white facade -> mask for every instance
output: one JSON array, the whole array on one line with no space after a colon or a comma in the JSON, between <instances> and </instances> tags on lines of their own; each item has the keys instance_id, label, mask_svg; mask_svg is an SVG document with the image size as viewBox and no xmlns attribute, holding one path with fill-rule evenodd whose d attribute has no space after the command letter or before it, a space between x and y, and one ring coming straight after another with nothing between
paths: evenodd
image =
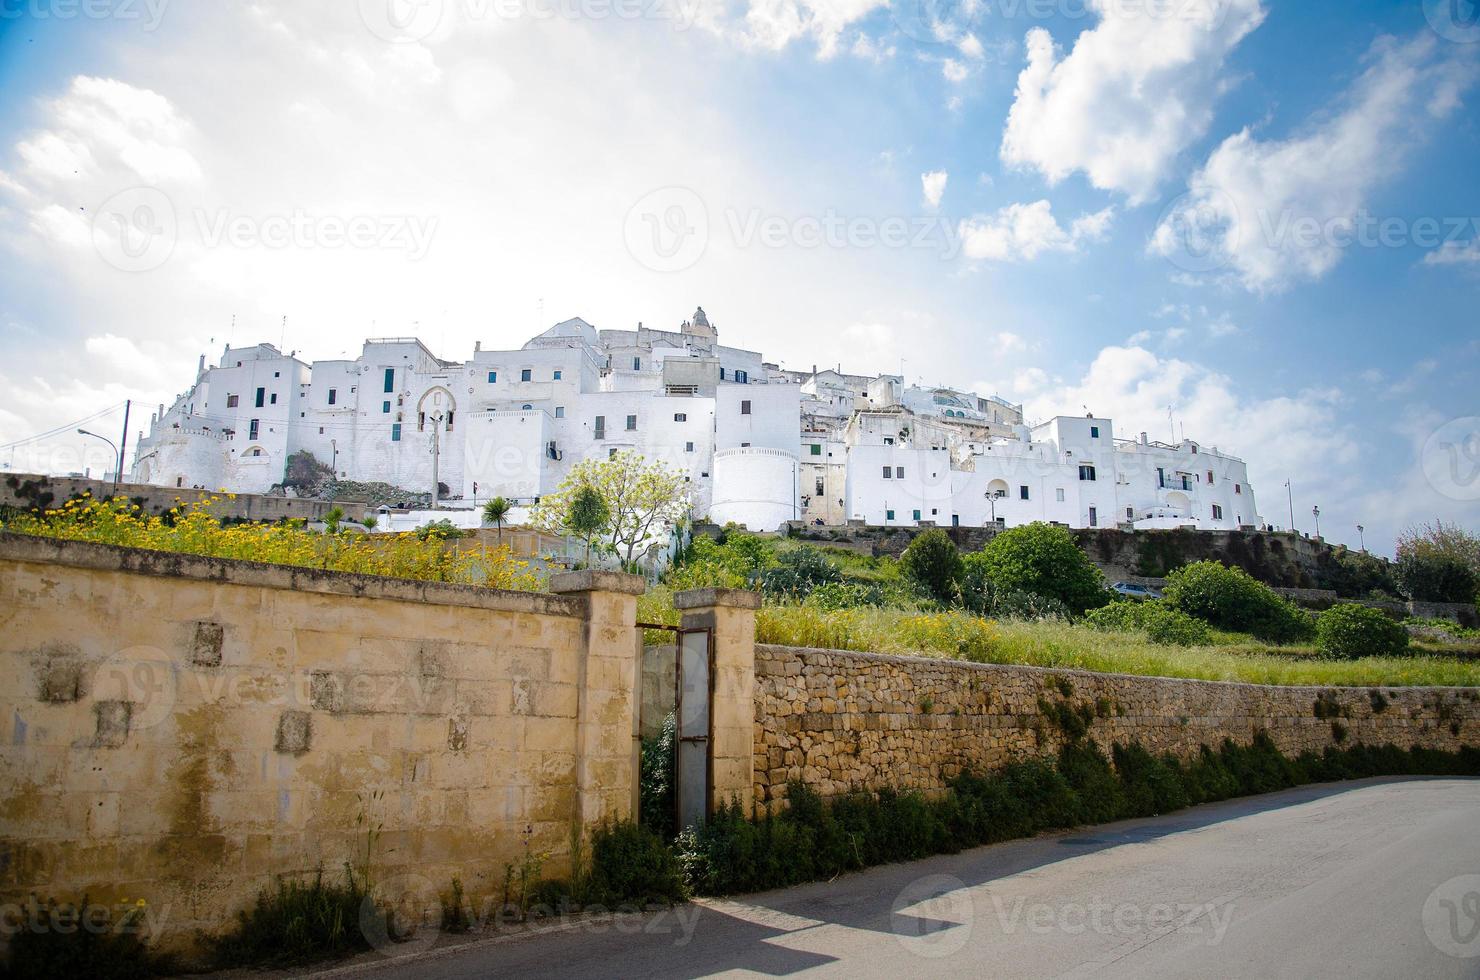
<instances>
[{"instance_id":1,"label":"white facade","mask_svg":"<svg viewBox=\"0 0 1480 980\"><path fill-rule=\"evenodd\" d=\"M576 462L630 450L673 466L687 477L694 516L769 531L789 521L828 524L980 526L1047 520L1075 527L1192 527L1228 529L1261 523L1243 461L1189 441L1176 445L1116 439L1111 419L1059 417L1029 428L1019 405L954 389L911 386L899 375L851 375L838 370L788 371L764 362L759 353L721 345L702 308L678 330L598 330L579 318L558 324L514 351L475 351L468 362L443 361L412 337L367 341L358 359L305 363L266 344L224 351L218 366L201 362L194 385L151 418L151 432L140 437L132 477L156 485L267 492L283 481L287 456L307 450L344 480L388 483L416 497L441 484L444 506L469 508L498 495L524 508L558 487Z\"/></svg>"}]
</instances>

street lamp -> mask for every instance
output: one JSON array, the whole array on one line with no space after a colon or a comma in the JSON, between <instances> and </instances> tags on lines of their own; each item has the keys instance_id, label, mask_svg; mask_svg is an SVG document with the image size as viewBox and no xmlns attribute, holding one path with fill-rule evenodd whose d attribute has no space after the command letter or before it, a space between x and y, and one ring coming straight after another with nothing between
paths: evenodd
<instances>
[{"instance_id":1,"label":"street lamp","mask_svg":"<svg viewBox=\"0 0 1480 980\"><path fill-rule=\"evenodd\" d=\"M1359 546L1361 551L1365 554L1365 546L1364 535L1365 529L1363 525L1359 524L1356 527L1359 533Z\"/></svg>"},{"instance_id":2,"label":"street lamp","mask_svg":"<svg viewBox=\"0 0 1480 980\"><path fill-rule=\"evenodd\" d=\"M82 435L99 439L109 445L112 454L116 460L114 486L117 487L121 477L122 458L115 444L110 440L102 436L80 428L75 431Z\"/></svg>"},{"instance_id":3,"label":"street lamp","mask_svg":"<svg viewBox=\"0 0 1480 980\"><path fill-rule=\"evenodd\" d=\"M1318 505L1312 507L1312 513L1315 520L1316 539L1320 539L1320 532L1319 523L1320 509Z\"/></svg>"}]
</instances>

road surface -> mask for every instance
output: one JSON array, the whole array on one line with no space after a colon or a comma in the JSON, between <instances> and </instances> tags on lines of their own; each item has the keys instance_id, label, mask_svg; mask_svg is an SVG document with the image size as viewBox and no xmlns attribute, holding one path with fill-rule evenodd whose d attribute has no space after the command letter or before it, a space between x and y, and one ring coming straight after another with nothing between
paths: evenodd
<instances>
[{"instance_id":1,"label":"road surface","mask_svg":"<svg viewBox=\"0 0 1480 980\"><path fill-rule=\"evenodd\" d=\"M1405 778L1317 786L893 866L733 901L706 901L667 912L564 923L539 936L485 938L394 960L363 961L326 971L337 976L379 980L502 977L607 978L805 975L854 979L928 976L1152 978L1480 977L1480 781Z\"/></svg>"}]
</instances>

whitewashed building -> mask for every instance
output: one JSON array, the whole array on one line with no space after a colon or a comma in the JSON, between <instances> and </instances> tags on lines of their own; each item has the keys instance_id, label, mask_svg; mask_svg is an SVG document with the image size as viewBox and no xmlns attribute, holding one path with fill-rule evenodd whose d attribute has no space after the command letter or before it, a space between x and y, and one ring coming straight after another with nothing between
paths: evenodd
<instances>
[{"instance_id":1,"label":"whitewashed building","mask_svg":"<svg viewBox=\"0 0 1480 980\"><path fill-rule=\"evenodd\" d=\"M599 330L579 318L561 322L513 351L475 350L469 361L442 361L415 338L369 340L356 359L306 363L267 344L226 349L213 367L202 358L193 384L168 407L161 405L139 441L132 479L157 485L267 492L282 483L288 456L307 450L344 480L385 483L422 495L440 485L442 506L468 509L496 495L525 507L558 487L576 462L631 450L673 466L687 477L694 516L769 531L786 523L969 526L1049 520L1073 527L1230 528L1261 524L1243 461L1190 441L1173 446L1147 440L1117 441L1110 419L1058 417L1030 427L1020 405L953 389L912 386L899 375L855 375L836 370L787 371L748 350L723 346L702 307L677 330Z\"/></svg>"}]
</instances>

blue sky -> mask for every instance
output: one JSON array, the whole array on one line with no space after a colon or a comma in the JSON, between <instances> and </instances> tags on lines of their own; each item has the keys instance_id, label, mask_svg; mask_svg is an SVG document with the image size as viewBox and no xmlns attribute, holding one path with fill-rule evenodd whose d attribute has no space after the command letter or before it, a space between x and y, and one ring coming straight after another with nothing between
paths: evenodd
<instances>
[{"instance_id":1,"label":"blue sky","mask_svg":"<svg viewBox=\"0 0 1480 980\"><path fill-rule=\"evenodd\" d=\"M602 327L673 326L702 302L726 340L795 367L828 364L1003 394L1040 416L1089 410L1116 418L1121 435L1169 433L1168 408L1185 434L1247 458L1266 521L1288 524L1283 482L1293 478L1299 527L1319 503L1326 536L1387 550L1399 528L1438 516L1476 523L1480 453L1480 275L1477 99L1480 37L1468 0L1398 3L1265 0L631 0L613 17L615 0L337 0L320 4L109 0L90 18L60 0L12 0L0 8L0 320L0 447L136 397L149 407L186 386L199 354L266 339L316 359L355 351L363 337L415 333L446 358L518 344L544 325L577 314ZM104 466L102 445L61 437L0 450L0 465L66 470ZM1347 243L1355 226L1371 227L1373 243ZM366 232L354 245L341 241L345 224Z\"/></svg>"}]
</instances>

